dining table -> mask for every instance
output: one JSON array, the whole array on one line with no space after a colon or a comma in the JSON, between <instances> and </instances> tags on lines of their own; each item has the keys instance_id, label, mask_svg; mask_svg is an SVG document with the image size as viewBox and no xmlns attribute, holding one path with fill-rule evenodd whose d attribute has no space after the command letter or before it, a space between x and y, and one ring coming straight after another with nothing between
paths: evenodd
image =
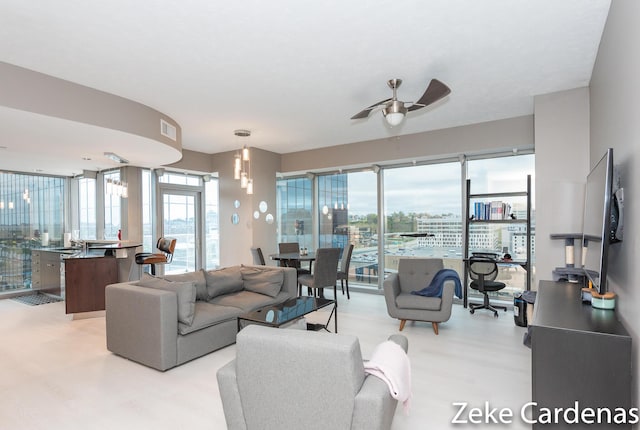
<instances>
[{"instance_id":1,"label":"dining table","mask_svg":"<svg viewBox=\"0 0 640 430\"><path fill-rule=\"evenodd\" d=\"M290 253L280 253L270 254L269 257L271 260L278 261L290 261L311 262L315 261L315 252L309 252L305 254L301 254L296 252Z\"/></svg>"},{"instance_id":2,"label":"dining table","mask_svg":"<svg viewBox=\"0 0 640 430\"><path fill-rule=\"evenodd\" d=\"M309 262L309 272L311 272L312 268L313 261L315 261L315 252L308 252L303 254L297 252L285 253L280 253L270 254L269 257L271 260L278 261L280 266L296 267L300 267L300 264L292 264L292 262Z\"/></svg>"}]
</instances>

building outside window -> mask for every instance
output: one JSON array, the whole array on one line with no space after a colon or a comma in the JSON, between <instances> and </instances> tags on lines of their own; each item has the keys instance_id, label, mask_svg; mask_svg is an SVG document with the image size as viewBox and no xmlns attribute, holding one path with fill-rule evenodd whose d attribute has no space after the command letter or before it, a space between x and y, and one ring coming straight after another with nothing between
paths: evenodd
<instances>
[{"instance_id":1,"label":"building outside window","mask_svg":"<svg viewBox=\"0 0 640 430\"><path fill-rule=\"evenodd\" d=\"M313 208L313 199L312 180L307 177L294 178L278 179L277 184L278 229L277 234L278 242L295 242L299 243L300 247L313 248L313 220L312 216Z\"/></svg>"},{"instance_id":2,"label":"building outside window","mask_svg":"<svg viewBox=\"0 0 640 430\"><path fill-rule=\"evenodd\" d=\"M377 194L377 175L370 170L318 176L319 196L319 235L321 247L336 247L344 249L349 243L354 245L349 271L349 280L350 284L377 288L378 280L378 261L377 257L378 235Z\"/></svg>"},{"instance_id":3,"label":"building outside window","mask_svg":"<svg viewBox=\"0 0 640 430\"><path fill-rule=\"evenodd\" d=\"M471 160L467 161L467 175L471 182L471 193L476 194L514 192L527 191L526 175L531 175L532 188L535 183L535 156L531 154L506 157ZM527 253L526 245L527 239L526 224L482 224L470 225L469 251L489 251L497 253L501 257L509 253L514 260L526 261ZM527 273L519 264L499 264L499 274L497 280L505 283L508 287L493 295L506 300L511 300L513 294L526 289L526 279ZM517 219L525 220L527 215L526 198L522 197L501 198L500 202L505 203L509 209L510 214ZM535 207L531 207L531 214L532 218L531 223L530 239L532 248L530 265L533 277L535 262ZM530 203L536 204L532 194ZM475 292L469 289L470 296Z\"/></svg>"},{"instance_id":4,"label":"building outside window","mask_svg":"<svg viewBox=\"0 0 640 430\"><path fill-rule=\"evenodd\" d=\"M1 172L0 177L0 293L31 288L31 250L36 248L62 246L63 242L64 225L65 179L58 177L39 176L17 173Z\"/></svg>"},{"instance_id":5,"label":"building outside window","mask_svg":"<svg viewBox=\"0 0 640 430\"><path fill-rule=\"evenodd\" d=\"M384 206L385 210L384 265L386 271L391 272L397 270L399 258L443 258L444 267L456 270L462 279L463 273L462 249L462 237L463 227L462 211L461 166L459 162L441 163L384 169ZM402 236L421 232L425 237Z\"/></svg>"},{"instance_id":6,"label":"building outside window","mask_svg":"<svg viewBox=\"0 0 640 430\"><path fill-rule=\"evenodd\" d=\"M318 176L318 203L319 235L319 247L324 248L343 248L348 243L349 235L349 224L348 217L349 213L348 188L348 174L332 174Z\"/></svg>"}]
</instances>

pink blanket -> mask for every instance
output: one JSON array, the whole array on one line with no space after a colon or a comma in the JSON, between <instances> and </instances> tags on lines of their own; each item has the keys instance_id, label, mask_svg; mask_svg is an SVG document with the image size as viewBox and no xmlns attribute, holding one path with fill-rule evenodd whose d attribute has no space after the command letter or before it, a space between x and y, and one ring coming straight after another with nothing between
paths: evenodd
<instances>
[{"instance_id":1,"label":"pink blanket","mask_svg":"<svg viewBox=\"0 0 640 430\"><path fill-rule=\"evenodd\" d=\"M377 346L372 355L371 359L364 363L365 372L375 376L383 380L388 386L392 397L402 402L406 414L409 408L411 396L411 371L409 358L404 350L399 345L392 341L385 341Z\"/></svg>"}]
</instances>

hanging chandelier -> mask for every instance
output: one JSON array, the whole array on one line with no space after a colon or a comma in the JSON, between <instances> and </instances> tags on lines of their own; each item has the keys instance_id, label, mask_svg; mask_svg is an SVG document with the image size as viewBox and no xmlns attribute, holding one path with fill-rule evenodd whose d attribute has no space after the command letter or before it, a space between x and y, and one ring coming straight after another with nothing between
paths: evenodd
<instances>
[{"instance_id":1,"label":"hanging chandelier","mask_svg":"<svg viewBox=\"0 0 640 430\"><path fill-rule=\"evenodd\" d=\"M240 150L237 151L234 157L234 179L240 181L240 185L242 189L246 189L246 193L250 195L253 194L253 180L251 176L251 159L249 146L245 143ZM239 129L234 131L235 136L240 140L240 138L248 138L251 134L251 130Z\"/></svg>"}]
</instances>

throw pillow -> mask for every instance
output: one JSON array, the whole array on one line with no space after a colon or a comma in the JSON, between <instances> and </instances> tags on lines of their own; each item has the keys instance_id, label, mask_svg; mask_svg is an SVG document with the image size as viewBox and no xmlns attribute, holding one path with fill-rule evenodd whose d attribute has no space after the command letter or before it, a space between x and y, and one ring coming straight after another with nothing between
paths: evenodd
<instances>
[{"instance_id":1,"label":"throw pillow","mask_svg":"<svg viewBox=\"0 0 640 430\"><path fill-rule=\"evenodd\" d=\"M206 271L204 272L209 299L212 299L218 296L240 291L243 291L243 284L242 275L239 267L230 267L222 269Z\"/></svg>"},{"instance_id":2,"label":"throw pillow","mask_svg":"<svg viewBox=\"0 0 640 430\"><path fill-rule=\"evenodd\" d=\"M253 267L244 267L242 270L242 276L244 283L244 290L251 291L272 297L276 297L280 291L284 280L284 272L280 270L269 269Z\"/></svg>"},{"instance_id":3,"label":"throw pillow","mask_svg":"<svg viewBox=\"0 0 640 430\"><path fill-rule=\"evenodd\" d=\"M178 308L177 310L179 322L190 326L193 322L195 311L196 288L193 282L173 282L158 278L149 277L139 281L137 285L144 287L157 289L174 292L177 296L177 302Z\"/></svg>"},{"instance_id":4,"label":"throw pillow","mask_svg":"<svg viewBox=\"0 0 640 430\"><path fill-rule=\"evenodd\" d=\"M196 288L196 301L205 301L209 300L207 290L206 281L203 270L198 271L177 274L165 275L163 278L166 280L174 282L193 282Z\"/></svg>"}]
</instances>

